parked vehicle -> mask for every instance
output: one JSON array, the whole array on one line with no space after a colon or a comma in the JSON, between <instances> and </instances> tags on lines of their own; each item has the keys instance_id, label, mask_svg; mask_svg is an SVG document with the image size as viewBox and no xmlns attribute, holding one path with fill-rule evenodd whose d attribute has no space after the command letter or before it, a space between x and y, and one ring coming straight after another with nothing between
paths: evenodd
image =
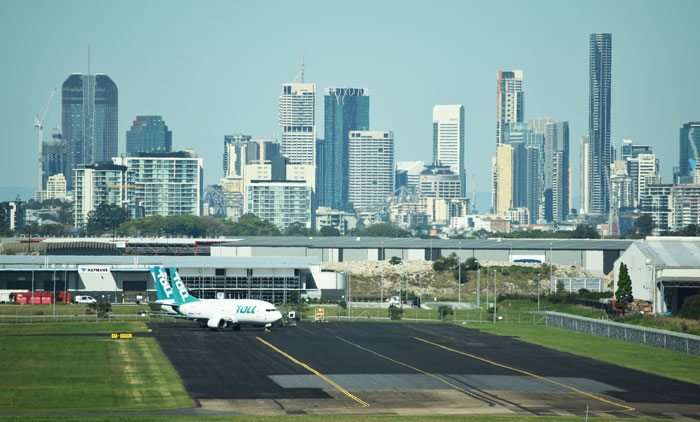
<instances>
[{"instance_id":1,"label":"parked vehicle","mask_svg":"<svg viewBox=\"0 0 700 422\"><path fill-rule=\"evenodd\" d=\"M82 295L76 295L74 301L74 303L79 304L90 304L95 303L98 301L97 300L90 296Z\"/></svg>"}]
</instances>

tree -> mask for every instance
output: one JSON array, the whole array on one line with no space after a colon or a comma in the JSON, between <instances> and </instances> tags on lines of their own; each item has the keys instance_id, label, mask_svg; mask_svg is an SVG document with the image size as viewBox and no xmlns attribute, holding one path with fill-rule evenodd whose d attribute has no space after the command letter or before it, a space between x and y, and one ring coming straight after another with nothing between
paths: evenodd
<instances>
[{"instance_id":1,"label":"tree","mask_svg":"<svg viewBox=\"0 0 700 422\"><path fill-rule=\"evenodd\" d=\"M447 271L451 271L457 268L459 260L455 252L446 257L441 257L437 259L437 260L433 262L433 270L437 272Z\"/></svg>"},{"instance_id":2,"label":"tree","mask_svg":"<svg viewBox=\"0 0 700 422\"><path fill-rule=\"evenodd\" d=\"M402 263L402 259L400 257L394 256L390 259L389 263L392 265L397 265Z\"/></svg>"},{"instance_id":3,"label":"tree","mask_svg":"<svg viewBox=\"0 0 700 422\"><path fill-rule=\"evenodd\" d=\"M391 305L388 309L390 319L393 320L401 320L402 316L403 316L404 310L394 305Z\"/></svg>"},{"instance_id":4,"label":"tree","mask_svg":"<svg viewBox=\"0 0 700 422\"><path fill-rule=\"evenodd\" d=\"M248 213L239 218L238 222L234 224L230 232L230 235L237 236L280 236L280 230L271 222L259 219L255 214Z\"/></svg>"},{"instance_id":5,"label":"tree","mask_svg":"<svg viewBox=\"0 0 700 422\"><path fill-rule=\"evenodd\" d=\"M469 282L469 277L468 275L470 271L477 271L479 268L479 264L477 259L473 257L469 257L465 262L460 262L458 266L453 270L453 275L456 280L460 280L460 271L461 273L461 283L463 284Z\"/></svg>"},{"instance_id":6,"label":"tree","mask_svg":"<svg viewBox=\"0 0 700 422\"><path fill-rule=\"evenodd\" d=\"M335 237L340 236L340 233L338 229L332 226L325 226L321 227L320 232L321 236L330 237Z\"/></svg>"},{"instance_id":7,"label":"tree","mask_svg":"<svg viewBox=\"0 0 700 422\"><path fill-rule=\"evenodd\" d=\"M355 231L356 236L379 237L400 237L402 238L411 237L411 232L398 228L386 223L377 223L369 226L364 229Z\"/></svg>"},{"instance_id":8,"label":"tree","mask_svg":"<svg viewBox=\"0 0 700 422\"><path fill-rule=\"evenodd\" d=\"M307 228L304 223L298 222L294 222L289 225L286 230L285 233L286 236L313 236L318 234L318 232L311 228Z\"/></svg>"},{"instance_id":9,"label":"tree","mask_svg":"<svg viewBox=\"0 0 700 422\"><path fill-rule=\"evenodd\" d=\"M571 238L576 239L599 239L600 237L599 233L592 227L588 225L578 225L571 235Z\"/></svg>"},{"instance_id":10,"label":"tree","mask_svg":"<svg viewBox=\"0 0 700 422\"><path fill-rule=\"evenodd\" d=\"M87 221L85 227L85 232L89 235L100 235L107 232L112 232L115 234L118 227L125 222L129 220L130 216L129 212L127 209L115 204L109 204L103 202L87 214Z\"/></svg>"},{"instance_id":11,"label":"tree","mask_svg":"<svg viewBox=\"0 0 700 422\"><path fill-rule=\"evenodd\" d=\"M444 321L454 314L454 312L452 308L443 305L438 308L438 312L441 320Z\"/></svg>"},{"instance_id":12,"label":"tree","mask_svg":"<svg viewBox=\"0 0 700 422\"><path fill-rule=\"evenodd\" d=\"M700 320L700 294L696 294L686 298L683 303L680 311L679 316L683 318Z\"/></svg>"},{"instance_id":13,"label":"tree","mask_svg":"<svg viewBox=\"0 0 700 422\"><path fill-rule=\"evenodd\" d=\"M653 230L655 226L652 217L649 215L642 215L635 220L634 224L634 228L635 232L643 236L651 235Z\"/></svg>"},{"instance_id":14,"label":"tree","mask_svg":"<svg viewBox=\"0 0 700 422\"><path fill-rule=\"evenodd\" d=\"M615 297L619 308L624 310L633 301L632 288L631 278L629 277L628 270L626 264L622 263L620 265L618 279L618 287L615 293Z\"/></svg>"},{"instance_id":15,"label":"tree","mask_svg":"<svg viewBox=\"0 0 700 422\"><path fill-rule=\"evenodd\" d=\"M20 232L27 235L44 236L62 237L67 235L68 231L64 225L58 224L45 224L40 226L36 225L25 226Z\"/></svg>"}]
</instances>

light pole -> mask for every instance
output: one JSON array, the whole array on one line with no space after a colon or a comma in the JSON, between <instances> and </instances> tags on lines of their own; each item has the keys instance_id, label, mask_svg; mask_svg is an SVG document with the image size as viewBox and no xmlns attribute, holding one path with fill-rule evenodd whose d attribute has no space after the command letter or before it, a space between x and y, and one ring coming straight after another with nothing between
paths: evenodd
<instances>
[{"instance_id":1,"label":"light pole","mask_svg":"<svg viewBox=\"0 0 700 422\"><path fill-rule=\"evenodd\" d=\"M550 257L549 261L550 265L550 290L551 292L551 287L553 280L553 276L552 272L553 264L551 254L552 256L552 244L550 241ZM539 300L538 301L539 303Z\"/></svg>"},{"instance_id":2,"label":"light pole","mask_svg":"<svg viewBox=\"0 0 700 422\"><path fill-rule=\"evenodd\" d=\"M462 241L458 242L459 247L458 262L458 303L461 303L461 242Z\"/></svg>"},{"instance_id":3,"label":"light pole","mask_svg":"<svg viewBox=\"0 0 700 422\"><path fill-rule=\"evenodd\" d=\"M383 303L383 292L384 294L383 287L383 275L385 258L384 255L384 243L382 240L381 245L381 270L380 291L380 303Z\"/></svg>"}]
</instances>

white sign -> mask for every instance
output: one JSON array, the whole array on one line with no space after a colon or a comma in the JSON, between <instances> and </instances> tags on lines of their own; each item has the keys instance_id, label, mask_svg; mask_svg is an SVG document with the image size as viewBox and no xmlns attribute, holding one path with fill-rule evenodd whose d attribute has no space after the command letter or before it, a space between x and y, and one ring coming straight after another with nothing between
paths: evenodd
<instances>
[{"instance_id":1,"label":"white sign","mask_svg":"<svg viewBox=\"0 0 700 422\"><path fill-rule=\"evenodd\" d=\"M108 273L110 272L110 268L106 266L93 266L89 267L85 266L86 267L79 267L79 273Z\"/></svg>"}]
</instances>

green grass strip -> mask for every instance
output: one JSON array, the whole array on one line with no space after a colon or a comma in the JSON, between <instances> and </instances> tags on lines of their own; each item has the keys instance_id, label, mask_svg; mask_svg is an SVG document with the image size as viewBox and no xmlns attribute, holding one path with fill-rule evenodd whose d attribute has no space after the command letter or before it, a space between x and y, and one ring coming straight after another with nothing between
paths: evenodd
<instances>
[{"instance_id":1,"label":"green grass strip","mask_svg":"<svg viewBox=\"0 0 700 422\"><path fill-rule=\"evenodd\" d=\"M169 409L193 406L176 372L153 338L138 337L131 340L113 340L108 337L47 336L37 337L21 337L7 336L0 339L0 355L6 363L3 367L0 389L0 412L85 411L127 411Z\"/></svg>"},{"instance_id":2,"label":"green grass strip","mask_svg":"<svg viewBox=\"0 0 700 422\"><path fill-rule=\"evenodd\" d=\"M536 344L549 348L591 358L625 367L693 383L700 384L700 372L689 368L700 368L700 357L653 347L585 334L562 329L538 325L499 324L484 324L468 327L492 334L507 336L513 336L525 342Z\"/></svg>"},{"instance_id":3,"label":"green grass strip","mask_svg":"<svg viewBox=\"0 0 700 422\"><path fill-rule=\"evenodd\" d=\"M196 421L201 422L236 421L266 422L285 421L293 422L298 421L369 422L415 421L456 422L460 421L477 422L582 422L585 417L548 417L508 415L504 416L486 415L469 416L463 415L433 416L389 416L385 415L377 416L352 415L342 416L321 415L317 416L209 416L205 417L148 415L132 416L119 416L107 417L32 417L32 421L41 422L48 422L68 420L78 420L84 422L110 422L114 421L139 422L143 421L164 422ZM639 422L662 421L662 419L630 418L624 418L625 422ZM620 422L618 418L588 418L589 421L602 422ZM0 421L16 421L18 418L0 417Z\"/></svg>"}]
</instances>

